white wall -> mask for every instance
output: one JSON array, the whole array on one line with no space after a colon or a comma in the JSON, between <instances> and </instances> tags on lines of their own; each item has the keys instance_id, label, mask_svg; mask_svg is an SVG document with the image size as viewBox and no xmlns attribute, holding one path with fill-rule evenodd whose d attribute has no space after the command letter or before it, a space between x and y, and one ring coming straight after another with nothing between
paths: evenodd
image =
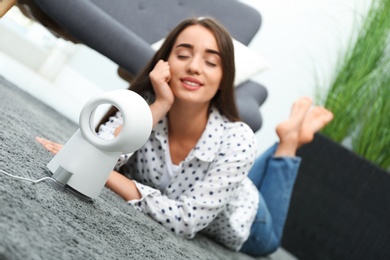
<instances>
[{"instance_id":1,"label":"white wall","mask_svg":"<svg viewBox=\"0 0 390 260\"><path fill-rule=\"evenodd\" d=\"M271 69L256 76L255 80L265 85L269 93L269 97L261 109L264 121L262 129L258 133L259 153L278 140L274 130L278 123L287 118L293 101L301 96L315 97L315 88L319 83L325 86L332 74L338 54L343 50L350 36L353 27L357 25L357 19L366 13L371 0L286 0L259 1L249 0L241 0L258 9L262 15L263 23L259 33L251 43L250 47L259 52L271 63Z\"/></svg>"}]
</instances>

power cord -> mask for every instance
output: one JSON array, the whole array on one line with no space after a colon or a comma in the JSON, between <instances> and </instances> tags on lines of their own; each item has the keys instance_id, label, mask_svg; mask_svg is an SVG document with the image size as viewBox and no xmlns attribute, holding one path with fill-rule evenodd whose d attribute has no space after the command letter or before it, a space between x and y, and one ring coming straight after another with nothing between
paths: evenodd
<instances>
[{"instance_id":1,"label":"power cord","mask_svg":"<svg viewBox=\"0 0 390 260\"><path fill-rule=\"evenodd\" d=\"M54 185L54 187L64 191L65 190L67 190L76 195L81 199L84 201L89 202L93 202L93 200L87 196L78 192L70 187L66 187L66 183L72 174L72 173L65 171L60 165L59 170L57 176L60 179L56 179L52 177L44 177L40 179L36 180L31 179L23 177L13 175L5 171L0 169L0 172L10 177L15 179L29 181L33 183L34 184L47 180L51 180L50 185ZM60 182L65 180L65 183Z\"/></svg>"},{"instance_id":2,"label":"power cord","mask_svg":"<svg viewBox=\"0 0 390 260\"><path fill-rule=\"evenodd\" d=\"M0 169L0 172L12 178L16 179L29 181L33 183L34 184L47 180L51 180L55 181L56 180L51 177L44 177L40 179L36 180L31 179L23 177L17 176L11 174L6 172L6 171Z\"/></svg>"}]
</instances>

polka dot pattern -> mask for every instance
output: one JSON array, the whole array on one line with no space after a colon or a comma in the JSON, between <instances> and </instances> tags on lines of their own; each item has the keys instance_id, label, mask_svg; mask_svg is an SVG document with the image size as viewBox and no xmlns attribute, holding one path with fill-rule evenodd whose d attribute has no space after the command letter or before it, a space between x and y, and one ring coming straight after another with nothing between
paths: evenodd
<instances>
[{"instance_id":1,"label":"polka dot pattern","mask_svg":"<svg viewBox=\"0 0 390 260\"><path fill-rule=\"evenodd\" d=\"M253 163L256 153L256 146L254 133L247 125L241 122L230 122L219 113L217 109L212 109L206 128L198 142L185 159L179 165L179 169L169 182L164 190L159 190L160 182L165 170L165 156L164 152L168 147L167 117L163 119L155 126L147 143L128 160L128 155L123 155L118 163L118 167L127 161L125 169L129 169L142 196L141 200L129 202L132 206L145 213L176 234L189 239L194 237L200 231L212 237L218 242L233 250L238 250L247 238L258 207L258 190L247 177L248 172ZM121 121L120 111L114 121ZM104 130L109 132L108 127Z\"/></svg>"}]
</instances>

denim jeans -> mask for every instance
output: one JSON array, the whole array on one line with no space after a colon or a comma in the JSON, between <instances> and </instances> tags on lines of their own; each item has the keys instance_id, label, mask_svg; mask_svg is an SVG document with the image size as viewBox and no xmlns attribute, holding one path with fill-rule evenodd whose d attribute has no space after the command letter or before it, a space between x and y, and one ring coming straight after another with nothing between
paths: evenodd
<instances>
[{"instance_id":1,"label":"denim jeans","mask_svg":"<svg viewBox=\"0 0 390 260\"><path fill-rule=\"evenodd\" d=\"M257 215L251 227L250 233L249 237L242 247L240 251L253 256L262 256L267 255L275 251L280 246L284 226L288 211L292 191L298 171L301 159L297 157L273 157L278 144L276 144L269 149L257 158L248 175L259 191L259 202Z\"/></svg>"}]
</instances>

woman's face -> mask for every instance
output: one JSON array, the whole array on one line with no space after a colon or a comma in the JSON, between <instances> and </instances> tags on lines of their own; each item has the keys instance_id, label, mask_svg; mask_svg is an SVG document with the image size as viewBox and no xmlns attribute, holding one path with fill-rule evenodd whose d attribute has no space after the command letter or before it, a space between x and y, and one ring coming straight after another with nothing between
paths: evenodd
<instances>
[{"instance_id":1,"label":"woman's face","mask_svg":"<svg viewBox=\"0 0 390 260\"><path fill-rule=\"evenodd\" d=\"M168 62L170 66L171 78L169 83L175 96L175 100L199 104L204 104L208 105L210 101L214 96L218 90L222 77L222 67L220 53L215 37L209 30L199 25L192 25L183 30L176 39L168 59Z\"/></svg>"}]
</instances>

